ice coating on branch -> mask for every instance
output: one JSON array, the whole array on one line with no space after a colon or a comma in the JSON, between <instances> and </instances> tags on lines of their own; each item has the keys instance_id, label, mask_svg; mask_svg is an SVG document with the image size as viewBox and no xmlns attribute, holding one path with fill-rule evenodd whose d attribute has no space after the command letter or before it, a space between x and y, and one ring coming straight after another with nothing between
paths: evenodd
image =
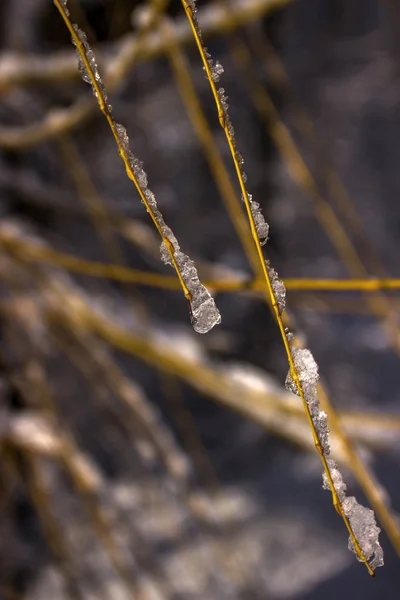
<instances>
[{"instance_id":1,"label":"ice coating on branch","mask_svg":"<svg viewBox=\"0 0 400 600\"><path fill-rule=\"evenodd\" d=\"M343 511L348 518L354 534L360 546L372 569L383 565L383 552L379 542L379 536L380 530L377 525L373 511L358 504L355 498L346 496L346 485L335 461L330 458L329 434L327 413L321 410L317 394L318 366L309 350L292 345L291 352L298 379L303 391L324 454L327 458L327 463L335 490L342 505ZM287 389L299 395L296 383L290 370L285 382ZM330 491L330 486L327 474L323 473L323 488ZM357 554L349 536L349 549Z\"/></svg>"},{"instance_id":2,"label":"ice coating on branch","mask_svg":"<svg viewBox=\"0 0 400 600\"><path fill-rule=\"evenodd\" d=\"M84 52L89 64L94 77L101 91L101 98L99 96L81 56L77 48L77 55L79 68L83 81L91 84L93 92L99 102L101 107L102 100L110 112L112 107L108 103L107 94L99 72L94 53L93 53L87 40L86 34L74 23L73 27L83 46ZM77 45L73 37L72 40L75 46Z\"/></svg>"},{"instance_id":3,"label":"ice coating on branch","mask_svg":"<svg viewBox=\"0 0 400 600\"><path fill-rule=\"evenodd\" d=\"M215 83L219 82L221 74L224 72L224 68L218 60L214 62L211 58L208 62L210 67L213 80Z\"/></svg>"},{"instance_id":4,"label":"ice coating on branch","mask_svg":"<svg viewBox=\"0 0 400 600\"><path fill-rule=\"evenodd\" d=\"M329 458L327 461L334 486L342 506L342 508L349 521L355 536L362 550L372 569L383 566L384 562L383 551L379 543L379 534L381 530L376 523L374 512L358 503L354 496L346 497L346 491L347 487L335 461ZM329 480L324 472L323 479L323 489L330 490ZM349 536L349 549L356 553L351 539Z\"/></svg>"},{"instance_id":5,"label":"ice coating on branch","mask_svg":"<svg viewBox=\"0 0 400 600\"><path fill-rule=\"evenodd\" d=\"M67 7L67 0L60 0L60 2L67 17L68 16L70 15L69 11Z\"/></svg>"},{"instance_id":6,"label":"ice coating on branch","mask_svg":"<svg viewBox=\"0 0 400 600\"><path fill-rule=\"evenodd\" d=\"M115 128L121 144L122 148L123 148L128 159L129 164L137 180L142 191L146 191L148 182L146 173L143 169L143 163L138 158L134 156L130 149L129 140L126 129L124 126L118 123L115 123ZM128 176L130 177L130 173L128 172Z\"/></svg>"},{"instance_id":7,"label":"ice coating on branch","mask_svg":"<svg viewBox=\"0 0 400 600\"><path fill-rule=\"evenodd\" d=\"M319 402L317 396L317 390L316 386L319 376L318 371L318 367L311 352L307 349L300 348L291 344L290 348L297 377L302 389L312 417L318 416L319 412ZM293 373L289 370L285 383L286 388L295 394L300 395Z\"/></svg>"},{"instance_id":8,"label":"ice coating on branch","mask_svg":"<svg viewBox=\"0 0 400 600\"><path fill-rule=\"evenodd\" d=\"M257 235L261 244L261 245L265 245L268 239L269 227L268 223L266 222L261 210L259 203L253 201L251 194L247 193L247 195L250 205L257 232Z\"/></svg>"},{"instance_id":9,"label":"ice coating on branch","mask_svg":"<svg viewBox=\"0 0 400 600\"><path fill-rule=\"evenodd\" d=\"M278 275L276 271L270 266L268 261L266 261L266 264L271 284L274 294L277 305L278 305L279 313L282 314L285 309L286 303L286 289L284 284L282 280L280 280Z\"/></svg>"},{"instance_id":10,"label":"ice coating on branch","mask_svg":"<svg viewBox=\"0 0 400 600\"><path fill-rule=\"evenodd\" d=\"M288 341L292 341L294 340L294 336L293 332L290 331L288 327L285 327L285 334L286 338Z\"/></svg>"},{"instance_id":11,"label":"ice coating on branch","mask_svg":"<svg viewBox=\"0 0 400 600\"><path fill-rule=\"evenodd\" d=\"M307 349L300 348L291 344L291 352L298 379L302 388L319 440L325 455L329 455L330 451L329 441L328 418L326 412L320 409L319 401L317 395L317 382L319 377L317 364L313 357L312 353ZM299 396L299 391L295 381L293 375L289 370L285 383L286 388Z\"/></svg>"},{"instance_id":12,"label":"ice coating on branch","mask_svg":"<svg viewBox=\"0 0 400 600\"><path fill-rule=\"evenodd\" d=\"M372 569L383 566L384 562L383 550L379 543L379 538L380 528L377 526L374 513L372 510L360 505L354 497L350 496L345 498L342 504L343 509L349 520L356 538L360 546ZM349 539L349 550L356 552L351 539Z\"/></svg>"},{"instance_id":13,"label":"ice coating on branch","mask_svg":"<svg viewBox=\"0 0 400 600\"><path fill-rule=\"evenodd\" d=\"M80 43L73 41L77 49L79 67L83 80L91 84L93 91L99 102L100 108L104 104L112 120L114 134L118 141L120 155L130 166L126 168L128 177L134 181L147 203L147 210L151 215L163 237L168 243L169 250L163 240L161 247L161 257L164 263L172 265L176 267L189 292L190 315L192 324L196 332L205 333L221 322L221 317L213 299L208 291L200 282L194 262L185 254L181 250L178 242L171 229L167 226L159 209L154 195L148 187L147 175L143 168L143 163L132 153L127 132L124 126L115 122L111 115L112 107L108 104L106 92L98 70L95 56L89 45L85 34L77 25L73 24L73 28L79 39ZM61 0L61 9L68 18L67 0ZM91 70L88 70L79 52L79 48L82 48ZM223 71L222 66L217 62L213 67L216 74ZM99 94L93 84L91 74L96 81L99 88Z\"/></svg>"},{"instance_id":14,"label":"ice coating on branch","mask_svg":"<svg viewBox=\"0 0 400 600\"><path fill-rule=\"evenodd\" d=\"M332 459L328 457L327 461L330 472L334 486L340 501L343 502L346 496L346 491L347 487L339 470L336 462ZM323 477L323 489L330 491L330 487L327 475L324 472Z\"/></svg>"}]
</instances>

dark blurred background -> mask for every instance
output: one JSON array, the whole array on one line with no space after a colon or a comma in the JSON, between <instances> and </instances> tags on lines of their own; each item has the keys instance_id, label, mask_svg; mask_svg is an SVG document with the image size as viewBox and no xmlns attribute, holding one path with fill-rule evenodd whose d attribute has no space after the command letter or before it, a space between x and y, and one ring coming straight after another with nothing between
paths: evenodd
<instances>
[{"instance_id":1,"label":"dark blurred background","mask_svg":"<svg viewBox=\"0 0 400 600\"><path fill-rule=\"evenodd\" d=\"M400 582L399 389L400 329L397 292L288 290L288 304L295 331L314 353L331 403L340 413L342 430L352 441L368 471L366 476L336 431L332 441L334 454L342 465L350 493L378 511L386 563L373 580L347 547L347 532L321 483L321 465L298 399L284 390L287 362L279 332L264 299L246 285L254 275L224 203L213 162L189 116L202 111L212 135L210 139L240 197L225 137L219 126L214 101L180 1L166 2L155 21L145 24L151 4L127 0L71 0L67 5L94 48L116 120L127 127L133 153L141 159L163 215L204 280L212 280L223 323L203 337L193 333L181 290L164 288L174 272L159 261L159 238L120 159L110 129L79 73L68 31L51 0L2 0L0 6L0 509L0 599L275 599L305 600L362 597L366 600L396 597ZM399 277L400 181L400 9L395 0L215 0L198 2L199 21L208 50L225 67L221 78L253 199L260 204L271 229L266 254L281 277L312 280L387 279ZM161 275L153 286L119 280L133 270ZM188 74L200 106L187 112L188 85ZM244 280L242 291L217 290L226 280ZM181 76L171 66L171 49L183 59ZM168 34L178 43L170 47Z\"/></svg>"}]
</instances>

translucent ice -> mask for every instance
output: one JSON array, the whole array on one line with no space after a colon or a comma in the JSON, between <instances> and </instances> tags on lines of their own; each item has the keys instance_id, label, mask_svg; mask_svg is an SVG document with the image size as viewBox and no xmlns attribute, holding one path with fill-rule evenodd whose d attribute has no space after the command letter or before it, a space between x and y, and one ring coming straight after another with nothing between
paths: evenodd
<instances>
[{"instance_id":1,"label":"translucent ice","mask_svg":"<svg viewBox=\"0 0 400 600\"><path fill-rule=\"evenodd\" d=\"M285 309L286 303L286 290L283 282L279 279L278 275L274 269L267 264L267 269L277 305L278 305L279 313L282 314Z\"/></svg>"},{"instance_id":2,"label":"translucent ice","mask_svg":"<svg viewBox=\"0 0 400 600\"><path fill-rule=\"evenodd\" d=\"M77 46L78 66L83 80L88 83L91 84L93 92L100 104L102 100L110 112L111 107L108 103L107 94L98 69L94 54L89 45L86 35L78 26L74 24L73 27L81 43L87 60L94 78L96 80L100 93L101 97L99 97L96 87L93 83L91 75L88 71ZM72 39L75 46L77 45L76 41Z\"/></svg>"},{"instance_id":3,"label":"translucent ice","mask_svg":"<svg viewBox=\"0 0 400 600\"><path fill-rule=\"evenodd\" d=\"M220 314L213 299L207 289L200 282L194 262L185 254L181 251L178 242L174 236L165 235L174 246L174 257L178 265L183 280L191 295L190 305L191 321L196 332L201 333L206 333L216 325L221 322ZM160 251L162 260L166 264L172 265L171 257L167 248L164 242L161 243Z\"/></svg>"},{"instance_id":4,"label":"translucent ice","mask_svg":"<svg viewBox=\"0 0 400 600\"><path fill-rule=\"evenodd\" d=\"M215 83L219 82L221 74L224 72L224 68L218 60L216 61L211 66L211 71L213 80Z\"/></svg>"},{"instance_id":5,"label":"translucent ice","mask_svg":"<svg viewBox=\"0 0 400 600\"><path fill-rule=\"evenodd\" d=\"M379 543L379 534L381 530L376 523L374 512L358 503L354 496L350 496L343 499L342 506L344 511L349 520L355 536L360 546L372 569L383 566L384 562L383 557L383 551ZM351 538L349 538L349 550L355 551Z\"/></svg>"}]
</instances>

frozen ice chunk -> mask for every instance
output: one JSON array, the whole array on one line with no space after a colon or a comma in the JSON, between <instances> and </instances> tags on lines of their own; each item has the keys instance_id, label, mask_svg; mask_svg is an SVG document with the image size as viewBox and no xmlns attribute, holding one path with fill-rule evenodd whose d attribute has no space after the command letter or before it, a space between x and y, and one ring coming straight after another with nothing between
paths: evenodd
<instances>
[{"instance_id":1,"label":"frozen ice chunk","mask_svg":"<svg viewBox=\"0 0 400 600\"><path fill-rule=\"evenodd\" d=\"M372 569L383 566L384 562L383 557L383 551L379 543L379 534L381 530L376 523L374 512L358 503L355 497L350 496L345 498L342 503L342 507L349 520L355 536L360 546ZM356 552L350 537L349 538L349 549Z\"/></svg>"},{"instance_id":2,"label":"frozen ice chunk","mask_svg":"<svg viewBox=\"0 0 400 600\"><path fill-rule=\"evenodd\" d=\"M219 82L221 74L224 72L224 68L218 60L216 60L214 64L212 60L211 62L212 64L210 65L211 69L212 78L215 83Z\"/></svg>"},{"instance_id":3,"label":"frozen ice chunk","mask_svg":"<svg viewBox=\"0 0 400 600\"><path fill-rule=\"evenodd\" d=\"M267 268L269 274L270 280L275 297L276 302L278 306L279 312L281 315L285 309L286 303L286 289L283 283L279 278L277 272L273 268L269 266L268 262L266 262Z\"/></svg>"},{"instance_id":4,"label":"frozen ice chunk","mask_svg":"<svg viewBox=\"0 0 400 600\"><path fill-rule=\"evenodd\" d=\"M171 265L172 267L173 263L170 254L164 242L162 242L160 246L160 252L161 260L167 265Z\"/></svg>"},{"instance_id":5,"label":"frozen ice chunk","mask_svg":"<svg viewBox=\"0 0 400 600\"><path fill-rule=\"evenodd\" d=\"M150 192L147 188L148 182L146 173L143 168L143 163L134 155L130 149L129 140L126 130L124 126L118 123L114 123L115 129L121 146L128 161L130 167L132 171L135 176L140 188L146 195L146 191ZM131 178L129 171L127 175Z\"/></svg>"},{"instance_id":6,"label":"frozen ice chunk","mask_svg":"<svg viewBox=\"0 0 400 600\"><path fill-rule=\"evenodd\" d=\"M213 327L221 322L221 317L219 312L212 297L210 296L206 299L202 299L201 302L197 302L197 307L194 309L194 302L191 303L192 309L191 322L195 331L202 334L206 333L212 329Z\"/></svg>"},{"instance_id":7,"label":"frozen ice chunk","mask_svg":"<svg viewBox=\"0 0 400 600\"><path fill-rule=\"evenodd\" d=\"M260 206L257 202L251 202L251 209L254 220L256 227L258 237L260 241L261 245L265 245L268 239L269 227L268 223L266 222L264 217L261 211Z\"/></svg>"},{"instance_id":8,"label":"frozen ice chunk","mask_svg":"<svg viewBox=\"0 0 400 600\"><path fill-rule=\"evenodd\" d=\"M290 341L294 340L294 336L293 332L290 331L288 327L285 327L285 334L288 341Z\"/></svg>"},{"instance_id":9,"label":"frozen ice chunk","mask_svg":"<svg viewBox=\"0 0 400 600\"><path fill-rule=\"evenodd\" d=\"M347 487L335 461L329 458L327 461L333 484L345 514L348 518L355 537L364 555L369 562L372 569L383 566L383 551L379 543L379 534L381 530L376 523L374 512L358 503L354 496L346 497L346 491ZM327 476L324 472L323 477L323 488L327 490L331 490ZM360 561L355 549L350 536L349 539L349 549L355 553Z\"/></svg>"},{"instance_id":10,"label":"frozen ice chunk","mask_svg":"<svg viewBox=\"0 0 400 600\"><path fill-rule=\"evenodd\" d=\"M255 224L258 237L262 246L268 241L269 226L264 217L261 211L259 203L253 201L251 194L247 193L247 197L249 201L251 210ZM242 194L242 199L244 202L244 198ZM240 153L236 153L237 155Z\"/></svg>"},{"instance_id":11,"label":"frozen ice chunk","mask_svg":"<svg viewBox=\"0 0 400 600\"><path fill-rule=\"evenodd\" d=\"M235 134L235 130L229 118L226 113L225 118L225 119L227 123L227 127L229 135L232 139L233 140L234 140ZM242 176L245 183L247 179L242 172Z\"/></svg>"},{"instance_id":12,"label":"frozen ice chunk","mask_svg":"<svg viewBox=\"0 0 400 600\"><path fill-rule=\"evenodd\" d=\"M328 417L326 411L320 410L313 418L313 422L315 426L318 436L320 442L323 448L324 452L326 456L330 454L329 434L328 425Z\"/></svg>"},{"instance_id":13,"label":"frozen ice chunk","mask_svg":"<svg viewBox=\"0 0 400 600\"><path fill-rule=\"evenodd\" d=\"M291 345L291 352L293 359L296 372L312 417L317 430L321 425L323 437L326 434L323 428L324 422L324 417L321 418L316 386L318 379L318 367L311 352L307 349L303 349L293 345ZM285 383L286 389L300 396L296 383L290 370L289 371Z\"/></svg>"},{"instance_id":14,"label":"frozen ice chunk","mask_svg":"<svg viewBox=\"0 0 400 600\"><path fill-rule=\"evenodd\" d=\"M221 322L221 317L213 299L207 289L200 282L194 262L185 254L181 251L178 243L175 237L167 235L174 249L174 256L180 271L183 280L191 295L191 300L189 301L192 326L199 333L206 333ZM173 264L171 256L164 242L162 242L160 249L161 257L164 263L171 265Z\"/></svg>"},{"instance_id":15,"label":"frozen ice chunk","mask_svg":"<svg viewBox=\"0 0 400 600\"><path fill-rule=\"evenodd\" d=\"M336 463L333 459L329 458L328 457L327 462L333 483L336 492L341 503L344 500L347 487L340 472ZM330 490L329 480L326 474L327 473L323 473L323 489Z\"/></svg>"}]
</instances>

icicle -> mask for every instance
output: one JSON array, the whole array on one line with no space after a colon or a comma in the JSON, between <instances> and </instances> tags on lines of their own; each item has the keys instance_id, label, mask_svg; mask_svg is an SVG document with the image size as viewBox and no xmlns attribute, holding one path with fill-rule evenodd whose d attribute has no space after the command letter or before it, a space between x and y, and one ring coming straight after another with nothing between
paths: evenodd
<instances>
[{"instance_id":1,"label":"icicle","mask_svg":"<svg viewBox=\"0 0 400 600\"><path fill-rule=\"evenodd\" d=\"M182 278L192 297L190 303L191 320L193 327L197 333L206 333L216 325L221 322L220 314L213 299L207 289L201 283L198 277L194 262L185 254L181 251L178 243L171 231L167 232L165 227L164 234L174 247L174 256L179 268ZM161 257L164 263L172 265L171 257L163 241L160 248Z\"/></svg>"},{"instance_id":2,"label":"icicle","mask_svg":"<svg viewBox=\"0 0 400 600\"><path fill-rule=\"evenodd\" d=\"M326 411L320 410L317 415L313 418L313 422L318 433L319 440L322 447L325 455L329 455L330 453L329 435L328 422L328 417Z\"/></svg>"},{"instance_id":3,"label":"icicle","mask_svg":"<svg viewBox=\"0 0 400 600\"><path fill-rule=\"evenodd\" d=\"M219 82L221 74L224 72L224 68L218 60L214 62L214 61L211 57L206 48L204 46L204 53L207 59L208 64L211 72L211 76L212 78L215 83ZM206 67L204 65L202 70L206 71Z\"/></svg>"},{"instance_id":4,"label":"icicle","mask_svg":"<svg viewBox=\"0 0 400 600\"><path fill-rule=\"evenodd\" d=\"M383 566L384 562L383 551L379 543L379 534L381 530L376 523L374 512L358 503L355 498L351 496L344 499L342 506L345 513L349 520L356 538L360 546L372 569ZM349 537L349 550L356 552L351 539Z\"/></svg>"},{"instance_id":5,"label":"icicle","mask_svg":"<svg viewBox=\"0 0 400 600\"><path fill-rule=\"evenodd\" d=\"M225 94L225 89L223 88L219 88L217 91L221 104L222 107L225 112L226 113L229 107L228 103L227 102L228 98Z\"/></svg>"},{"instance_id":6,"label":"icicle","mask_svg":"<svg viewBox=\"0 0 400 600\"><path fill-rule=\"evenodd\" d=\"M242 155L241 155L239 151L236 151L235 155L236 157L236 159L239 165L242 166L244 163L244 159Z\"/></svg>"},{"instance_id":7,"label":"icicle","mask_svg":"<svg viewBox=\"0 0 400 600\"><path fill-rule=\"evenodd\" d=\"M128 159L129 164L143 192L147 189L148 180L147 179L147 175L143 168L143 164L138 158L134 156L130 149L128 136L125 127L119 123L115 123L116 132L117 132L119 140L125 152ZM129 171L128 176L130 177Z\"/></svg>"},{"instance_id":8,"label":"icicle","mask_svg":"<svg viewBox=\"0 0 400 600\"><path fill-rule=\"evenodd\" d=\"M314 359L312 354L308 349L304 349L291 345L291 352L298 379L301 385L305 399L309 407L311 415L313 418L319 415L319 404L317 396L317 390L316 385L319 377L317 364ZM285 383L286 389L300 396L296 383L290 370L289 371ZM317 429L317 423L314 424Z\"/></svg>"},{"instance_id":9,"label":"icicle","mask_svg":"<svg viewBox=\"0 0 400 600\"><path fill-rule=\"evenodd\" d=\"M213 62L211 69L213 81L216 83L219 82L221 74L224 72L224 68L218 60L214 63Z\"/></svg>"}]
</instances>

